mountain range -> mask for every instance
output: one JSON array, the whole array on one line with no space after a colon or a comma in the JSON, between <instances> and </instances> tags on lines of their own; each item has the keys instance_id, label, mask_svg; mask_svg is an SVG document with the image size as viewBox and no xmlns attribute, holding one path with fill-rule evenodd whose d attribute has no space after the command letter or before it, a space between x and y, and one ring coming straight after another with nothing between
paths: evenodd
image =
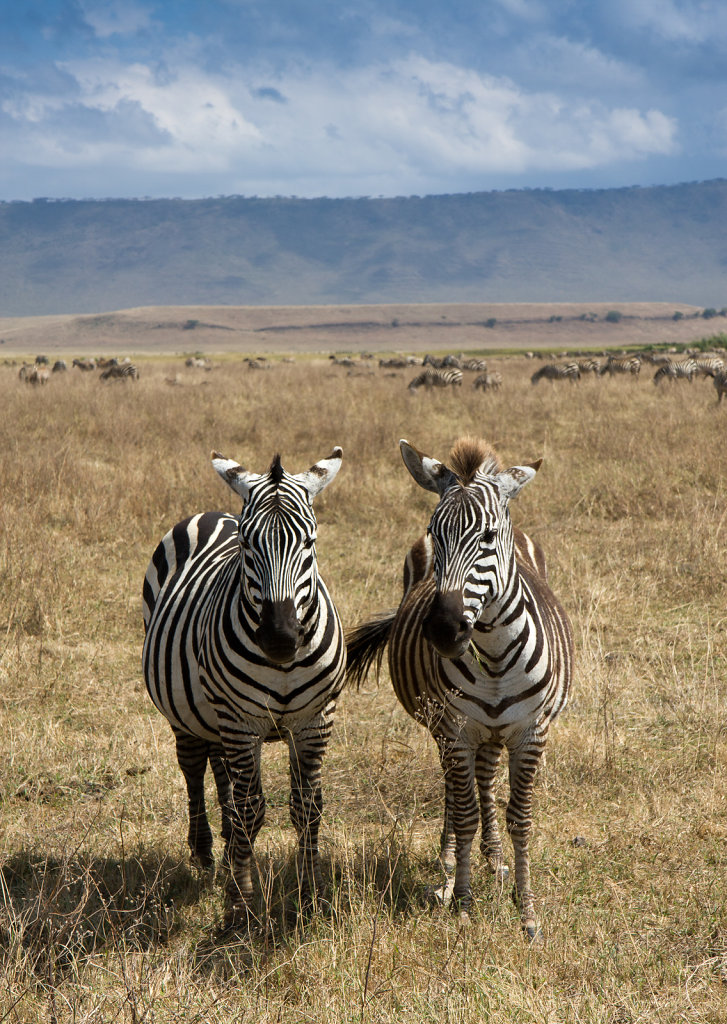
<instances>
[{"instance_id":1,"label":"mountain range","mask_svg":"<svg viewBox=\"0 0 727 1024\"><path fill-rule=\"evenodd\" d=\"M47 199L0 203L0 317L93 312L154 305L303 305L466 302L677 302L716 308L727 306L727 179L676 185L595 190L519 190L419 197L312 199L226 196L202 199Z\"/></svg>"}]
</instances>

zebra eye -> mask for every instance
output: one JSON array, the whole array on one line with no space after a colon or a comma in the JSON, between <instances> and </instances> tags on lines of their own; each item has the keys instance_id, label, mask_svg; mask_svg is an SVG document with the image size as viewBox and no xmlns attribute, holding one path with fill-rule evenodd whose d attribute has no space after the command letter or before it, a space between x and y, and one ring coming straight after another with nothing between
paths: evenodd
<instances>
[{"instance_id":1,"label":"zebra eye","mask_svg":"<svg viewBox=\"0 0 727 1024\"><path fill-rule=\"evenodd\" d=\"M487 529L482 534L480 543L482 547L491 546L494 542L497 535L497 529Z\"/></svg>"},{"instance_id":2,"label":"zebra eye","mask_svg":"<svg viewBox=\"0 0 727 1024\"><path fill-rule=\"evenodd\" d=\"M316 539L315 535L310 537L306 538L303 544L304 548L308 549L312 549Z\"/></svg>"}]
</instances>

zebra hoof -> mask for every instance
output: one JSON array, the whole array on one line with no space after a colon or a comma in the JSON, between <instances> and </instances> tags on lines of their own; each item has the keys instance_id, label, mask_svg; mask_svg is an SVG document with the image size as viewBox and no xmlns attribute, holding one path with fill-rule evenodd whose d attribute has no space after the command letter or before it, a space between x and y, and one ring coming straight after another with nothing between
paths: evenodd
<instances>
[{"instance_id":1,"label":"zebra hoof","mask_svg":"<svg viewBox=\"0 0 727 1024\"><path fill-rule=\"evenodd\" d=\"M530 945L534 947L542 947L544 944L544 937L542 931L537 922L528 922L523 924L523 934Z\"/></svg>"}]
</instances>

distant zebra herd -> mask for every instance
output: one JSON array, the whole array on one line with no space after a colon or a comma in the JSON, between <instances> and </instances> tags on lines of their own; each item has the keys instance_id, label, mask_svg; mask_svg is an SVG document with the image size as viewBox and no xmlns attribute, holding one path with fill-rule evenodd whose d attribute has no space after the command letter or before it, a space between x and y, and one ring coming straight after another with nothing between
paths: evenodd
<instances>
[{"instance_id":1,"label":"distant zebra herd","mask_svg":"<svg viewBox=\"0 0 727 1024\"><path fill-rule=\"evenodd\" d=\"M100 370L99 380L139 380L139 371L136 365L127 358L120 361L116 358L100 359L87 359L73 358L72 367L84 372ZM19 380L32 385L45 384L50 380L51 374L65 373L68 369L66 361L61 359L55 361L50 372L47 368L49 362L45 356L38 356L33 364L23 362L18 374Z\"/></svg>"}]
</instances>

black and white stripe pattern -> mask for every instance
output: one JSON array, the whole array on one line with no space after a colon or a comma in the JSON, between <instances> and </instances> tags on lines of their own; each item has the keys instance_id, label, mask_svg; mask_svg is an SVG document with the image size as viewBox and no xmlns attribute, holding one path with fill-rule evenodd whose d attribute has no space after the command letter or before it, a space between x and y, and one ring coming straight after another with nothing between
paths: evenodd
<instances>
[{"instance_id":1,"label":"black and white stripe pattern","mask_svg":"<svg viewBox=\"0 0 727 1024\"><path fill-rule=\"evenodd\" d=\"M600 361L594 358L578 359L577 364L581 374L593 373L595 375L599 375L601 368Z\"/></svg>"},{"instance_id":2,"label":"black and white stripe pattern","mask_svg":"<svg viewBox=\"0 0 727 1024\"><path fill-rule=\"evenodd\" d=\"M692 360L695 366L697 374L705 376L712 376L716 373L727 369L727 364L723 358L718 356L693 356Z\"/></svg>"},{"instance_id":3,"label":"black and white stripe pattern","mask_svg":"<svg viewBox=\"0 0 727 1024\"><path fill-rule=\"evenodd\" d=\"M717 394L717 400L718 404L721 402L723 395L727 395L727 370L723 369L724 370L717 370L709 375L713 377L713 381Z\"/></svg>"},{"instance_id":4,"label":"black and white stripe pattern","mask_svg":"<svg viewBox=\"0 0 727 1024\"><path fill-rule=\"evenodd\" d=\"M471 845L481 819L481 849L491 871L502 881L508 874L497 824L492 784L503 745L509 753L510 795L506 817L515 855L515 894L525 934L532 939L539 933L530 878L528 849L534 779L551 723L567 702L572 670L572 638L569 620L548 586L543 552L526 535L512 527L508 504L535 475L540 463L502 469L497 455L485 444L465 439L454 446L450 468L401 441L402 458L417 484L440 495L426 534L408 553L404 575L405 592L399 609L357 627L349 636L349 675L359 682L389 642L389 670L395 691L406 711L430 730L438 745L445 781L445 811L440 856L447 878L441 894L447 902L452 896L465 914L471 900L470 867Z\"/></svg>"},{"instance_id":5,"label":"black and white stripe pattern","mask_svg":"<svg viewBox=\"0 0 727 1024\"><path fill-rule=\"evenodd\" d=\"M462 371L455 368L437 369L428 367L408 384L408 389L413 392L423 386L428 390L432 388L440 388L461 386L463 378Z\"/></svg>"},{"instance_id":6,"label":"black and white stripe pattern","mask_svg":"<svg viewBox=\"0 0 727 1024\"><path fill-rule=\"evenodd\" d=\"M139 380L139 371L134 363L124 363L111 365L100 374L99 380Z\"/></svg>"},{"instance_id":7,"label":"black and white stripe pattern","mask_svg":"<svg viewBox=\"0 0 727 1024\"><path fill-rule=\"evenodd\" d=\"M607 373L611 376L622 374L627 374L635 377L639 375L641 367L641 357L638 355L616 356L609 355L599 371L601 376Z\"/></svg>"},{"instance_id":8,"label":"black and white stripe pattern","mask_svg":"<svg viewBox=\"0 0 727 1024\"><path fill-rule=\"evenodd\" d=\"M694 359L686 359L679 361L674 361L670 360L659 367L656 371L653 378L653 383L657 385L663 380L670 380L675 381L681 379L687 379L690 383L697 372L697 367Z\"/></svg>"},{"instance_id":9,"label":"black and white stripe pattern","mask_svg":"<svg viewBox=\"0 0 727 1024\"><path fill-rule=\"evenodd\" d=\"M227 905L227 924L249 924L251 917L253 844L263 822L265 805L260 774L261 745L266 740L285 739L289 745L291 786L290 813L299 837L298 858L299 877L304 895L310 895L320 880L318 838L321 815L321 764L332 726L335 703L345 678L345 647L340 620L325 585L318 575L315 551L316 523L311 501L333 480L341 464L342 450L336 447L331 456L295 477L284 471L277 455L266 474L251 473L215 452L212 466L244 502L240 517L219 513L201 513L177 524L158 545L146 574L143 593L145 632L143 667L149 695L172 727L189 797L189 842L194 862L212 867L212 837L205 809L203 779L208 760L212 766L223 811L223 835L231 871Z\"/></svg>"},{"instance_id":10,"label":"black and white stripe pattern","mask_svg":"<svg viewBox=\"0 0 727 1024\"><path fill-rule=\"evenodd\" d=\"M554 381L559 380L579 381L581 374L577 362L562 363L564 364L552 363L548 363L544 365L531 376L531 384L536 385L541 379L545 379Z\"/></svg>"}]
</instances>

